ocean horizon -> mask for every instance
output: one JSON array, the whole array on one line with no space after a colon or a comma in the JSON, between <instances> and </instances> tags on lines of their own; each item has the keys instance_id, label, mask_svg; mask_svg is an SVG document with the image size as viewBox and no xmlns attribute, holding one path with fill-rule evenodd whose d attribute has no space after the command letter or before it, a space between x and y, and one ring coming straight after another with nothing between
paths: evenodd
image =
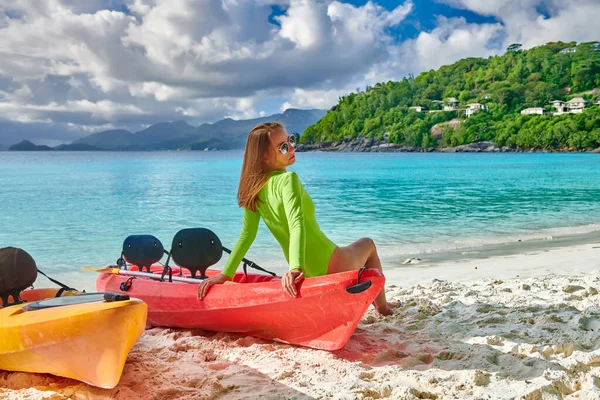
<instances>
[{"instance_id":1,"label":"ocean horizon","mask_svg":"<svg viewBox=\"0 0 600 400\"><path fill-rule=\"evenodd\" d=\"M439 259L450 253L466 254L507 251L509 245L540 241L550 247L555 239L580 236L596 241L600 231L600 160L596 154L572 153L343 153L299 152L296 164L288 169L297 172L315 203L318 221L325 234L340 246L346 245L362 237L371 237L377 245L385 268L397 267L408 257ZM214 230L225 247L232 248L240 231L242 211L237 205L236 196L243 151L200 152L6 152L0 153L0 205L0 247L21 247L33 256L41 270L70 285L94 290L96 275L81 270L81 266L101 267L115 263L120 254L123 240L132 234L153 234L169 249L175 232L183 228L202 227ZM246 258L279 274L287 268L281 249L262 222L258 235ZM225 252L215 268L220 268L228 256Z\"/></svg>"}]
</instances>

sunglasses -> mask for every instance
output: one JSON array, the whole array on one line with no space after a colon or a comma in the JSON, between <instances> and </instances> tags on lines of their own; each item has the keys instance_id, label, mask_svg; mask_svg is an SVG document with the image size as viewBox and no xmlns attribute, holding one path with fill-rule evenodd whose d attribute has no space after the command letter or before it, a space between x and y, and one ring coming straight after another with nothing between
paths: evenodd
<instances>
[{"instance_id":1,"label":"sunglasses","mask_svg":"<svg viewBox=\"0 0 600 400\"><path fill-rule=\"evenodd\" d=\"M293 147L294 149L296 146L296 136L294 135L289 135L287 141L282 143L279 147L279 151L284 155L288 153L289 151L289 146Z\"/></svg>"}]
</instances>

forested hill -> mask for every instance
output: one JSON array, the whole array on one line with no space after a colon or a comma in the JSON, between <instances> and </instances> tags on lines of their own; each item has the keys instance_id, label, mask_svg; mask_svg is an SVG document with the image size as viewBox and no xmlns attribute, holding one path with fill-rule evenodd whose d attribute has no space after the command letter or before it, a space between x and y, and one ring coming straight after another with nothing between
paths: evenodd
<instances>
[{"instance_id":1,"label":"forested hill","mask_svg":"<svg viewBox=\"0 0 600 400\"><path fill-rule=\"evenodd\" d=\"M398 81L379 83L360 92L346 95L314 125L310 126L301 137L301 143L312 144L356 137L362 135L386 138L388 142L423 148L459 145L481 141L492 141L498 146L520 147L527 149L584 149L600 147L600 108L597 103L600 98L600 42L570 43L557 42L523 51L519 44L511 45L504 55L486 58L468 58L440 68ZM550 103L555 100L567 101L574 98L584 98L585 109L553 115L558 110ZM470 115L465 112L474 103L483 104L484 111L477 110ZM543 108L534 111L543 115L522 115L521 111L528 108ZM457 107L456 111L439 111L453 107ZM454 123L442 124L451 119ZM416 106L424 109L409 109Z\"/></svg>"}]
</instances>

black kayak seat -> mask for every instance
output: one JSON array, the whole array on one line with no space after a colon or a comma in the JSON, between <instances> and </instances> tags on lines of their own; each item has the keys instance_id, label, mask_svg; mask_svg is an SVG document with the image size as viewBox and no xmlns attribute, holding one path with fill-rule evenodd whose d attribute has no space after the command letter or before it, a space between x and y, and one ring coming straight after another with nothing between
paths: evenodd
<instances>
[{"instance_id":1,"label":"black kayak seat","mask_svg":"<svg viewBox=\"0 0 600 400\"><path fill-rule=\"evenodd\" d=\"M27 288L33 285L37 277L37 265L31 255L22 249L13 247L0 248L0 306L5 307L11 305L20 304L23 302L20 298L20 293ZM12 301L8 300L12 297Z\"/></svg>"},{"instance_id":2,"label":"black kayak seat","mask_svg":"<svg viewBox=\"0 0 600 400\"><path fill-rule=\"evenodd\" d=\"M131 264L138 266L139 270L142 271L145 267L149 273L151 271L151 266L155 263L161 260L164 254L169 254L165 250L160 240L154 236L150 235L130 235L123 241L122 258ZM119 266L119 261L116 262Z\"/></svg>"},{"instance_id":3,"label":"black kayak seat","mask_svg":"<svg viewBox=\"0 0 600 400\"><path fill-rule=\"evenodd\" d=\"M29 303L22 307L22 311L33 311L52 308L65 306L107 301L108 302L129 300L129 296L121 294L108 292L106 293L90 293L64 297L52 298Z\"/></svg>"},{"instance_id":4,"label":"black kayak seat","mask_svg":"<svg viewBox=\"0 0 600 400\"><path fill-rule=\"evenodd\" d=\"M204 228L189 228L178 231L173 239L170 254L173 261L179 266L189 270L192 278L196 278L196 275L199 271L199 278L203 279L207 278L206 271L209 267L215 264L221 259L223 252L222 243L216 234L211 230Z\"/></svg>"}]
</instances>

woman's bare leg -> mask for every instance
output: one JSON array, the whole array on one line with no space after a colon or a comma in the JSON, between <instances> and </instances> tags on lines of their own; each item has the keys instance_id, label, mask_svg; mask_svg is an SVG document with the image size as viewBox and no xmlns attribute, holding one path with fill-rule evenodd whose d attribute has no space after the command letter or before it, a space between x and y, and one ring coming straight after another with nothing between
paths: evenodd
<instances>
[{"instance_id":1,"label":"woman's bare leg","mask_svg":"<svg viewBox=\"0 0 600 400\"><path fill-rule=\"evenodd\" d=\"M371 238L363 238L345 247L338 247L333 253L328 266L328 274L357 270L365 266L379 270L383 273L380 261L375 244ZM376 309L380 314L389 315L392 313L391 308L387 301L384 287L377 296L374 302Z\"/></svg>"}]
</instances>

